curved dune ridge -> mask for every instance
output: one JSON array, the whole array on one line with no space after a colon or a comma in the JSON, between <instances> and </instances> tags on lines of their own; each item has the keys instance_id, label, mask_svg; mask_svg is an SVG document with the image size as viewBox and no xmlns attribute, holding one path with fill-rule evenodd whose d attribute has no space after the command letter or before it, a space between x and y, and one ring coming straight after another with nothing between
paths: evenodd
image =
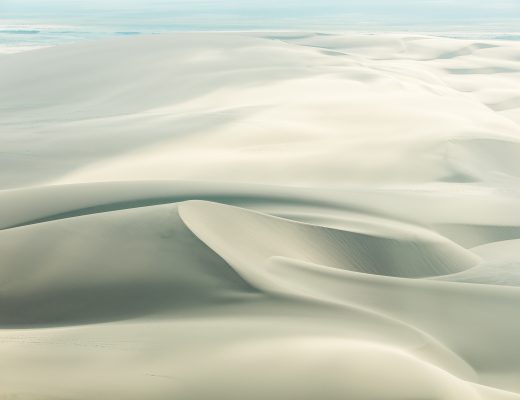
<instances>
[{"instance_id":1,"label":"curved dune ridge","mask_svg":"<svg viewBox=\"0 0 520 400\"><path fill-rule=\"evenodd\" d=\"M460 40L414 35L385 35L290 33L207 34L193 33L117 39L71 45L0 56L0 399L201 399L520 400L520 321L517 317L520 302L520 197L517 187L520 176L520 43L512 41Z\"/></svg>"},{"instance_id":2,"label":"curved dune ridge","mask_svg":"<svg viewBox=\"0 0 520 400\"><path fill-rule=\"evenodd\" d=\"M179 214L185 224L201 239L233 266L238 269L242 265L258 265L273 256L280 256L299 259L353 271L373 274L414 278L449 274L462 271L477 264L478 258L470 252L447 240L430 232L425 232L420 230L396 231L382 237L374 226L375 234L358 233L293 222L263 215L240 209L202 202L188 202L180 205Z\"/></svg>"}]
</instances>

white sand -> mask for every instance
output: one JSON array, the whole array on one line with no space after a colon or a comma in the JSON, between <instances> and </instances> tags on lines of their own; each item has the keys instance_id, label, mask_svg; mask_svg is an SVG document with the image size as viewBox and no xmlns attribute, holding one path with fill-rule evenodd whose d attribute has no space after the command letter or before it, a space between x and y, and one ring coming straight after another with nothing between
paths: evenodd
<instances>
[{"instance_id":1,"label":"white sand","mask_svg":"<svg viewBox=\"0 0 520 400\"><path fill-rule=\"evenodd\" d=\"M520 153L520 42L446 39L414 35L232 34L192 33L90 42L0 56L0 399L139 399L222 400L357 399L520 400Z\"/></svg>"}]
</instances>

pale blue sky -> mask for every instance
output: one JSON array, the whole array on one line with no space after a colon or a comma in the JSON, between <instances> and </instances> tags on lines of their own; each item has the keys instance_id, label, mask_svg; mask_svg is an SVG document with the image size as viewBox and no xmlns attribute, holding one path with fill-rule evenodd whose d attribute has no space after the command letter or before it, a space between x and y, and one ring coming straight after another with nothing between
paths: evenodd
<instances>
[{"instance_id":1,"label":"pale blue sky","mask_svg":"<svg viewBox=\"0 0 520 400\"><path fill-rule=\"evenodd\" d=\"M174 25L181 22L192 24L194 29L223 29L236 27L240 29L249 27L253 29L273 27L306 28L306 24L329 26L340 29L343 22L347 26L368 24L381 25L421 25L430 26L469 25L476 21L486 25L505 26L520 20L520 0L329 0L152 0L0 0L0 19L26 19L46 21L52 20L61 22L65 18L78 22L93 24L125 25L129 22L144 25Z\"/></svg>"},{"instance_id":2,"label":"pale blue sky","mask_svg":"<svg viewBox=\"0 0 520 400\"><path fill-rule=\"evenodd\" d=\"M520 38L520 0L297 0L0 0L0 45L39 45L49 43L60 43L118 34L197 30L292 30L315 31L360 31L365 32L396 31L437 32L459 34L466 32L482 32L488 34L517 33L510 38ZM63 29L50 26L63 25Z\"/></svg>"}]
</instances>

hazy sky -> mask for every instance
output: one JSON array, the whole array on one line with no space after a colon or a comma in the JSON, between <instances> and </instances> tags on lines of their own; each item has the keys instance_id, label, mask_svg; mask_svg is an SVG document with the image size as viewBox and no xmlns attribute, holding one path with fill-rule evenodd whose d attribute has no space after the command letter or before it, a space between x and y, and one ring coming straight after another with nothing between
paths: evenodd
<instances>
[{"instance_id":1,"label":"hazy sky","mask_svg":"<svg viewBox=\"0 0 520 400\"><path fill-rule=\"evenodd\" d=\"M520 30L520 0L318 0L136 0L0 0L0 20L26 20L44 22L69 22L93 25L131 26L135 25L185 29L267 29L271 28L304 29L320 27L334 29L343 29L379 26L385 28L394 26L427 28L459 26L487 29L510 30Z\"/></svg>"}]
</instances>

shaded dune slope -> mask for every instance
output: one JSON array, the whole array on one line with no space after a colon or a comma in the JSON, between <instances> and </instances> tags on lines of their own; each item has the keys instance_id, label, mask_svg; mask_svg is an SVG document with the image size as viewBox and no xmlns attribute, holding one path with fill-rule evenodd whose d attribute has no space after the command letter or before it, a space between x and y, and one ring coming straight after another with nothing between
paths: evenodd
<instances>
[{"instance_id":1,"label":"shaded dune slope","mask_svg":"<svg viewBox=\"0 0 520 400\"><path fill-rule=\"evenodd\" d=\"M0 325L5 326L24 326L96 322L136 317L156 312L224 301L228 297L252 294L255 290L230 269L226 263L196 238L179 219L175 206L159 206L72 218L1 231L0 244L2 259L0 300Z\"/></svg>"}]
</instances>

